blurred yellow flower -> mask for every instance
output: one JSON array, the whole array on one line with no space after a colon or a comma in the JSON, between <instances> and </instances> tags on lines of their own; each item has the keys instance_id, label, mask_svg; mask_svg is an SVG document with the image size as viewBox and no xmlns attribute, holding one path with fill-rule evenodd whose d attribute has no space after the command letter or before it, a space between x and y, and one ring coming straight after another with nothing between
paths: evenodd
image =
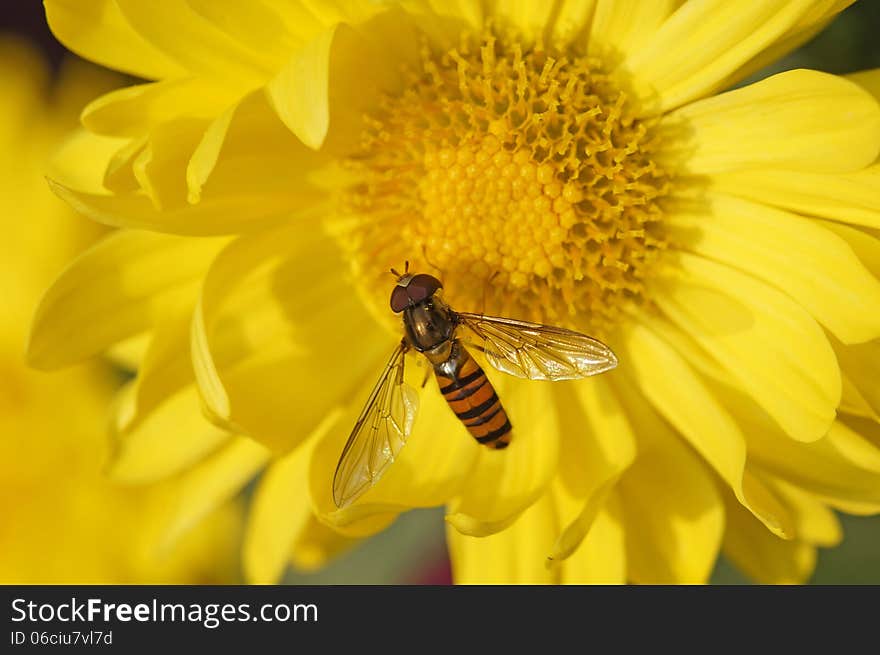
<instances>
[{"instance_id":1,"label":"blurred yellow flower","mask_svg":"<svg viewBox=\"0 0 880 655\"><path fill-rule=\"evenodd\" d=\"M880 199L877 195L880 106L854 81L808 70L791 71L719 94L813 35L850 2L829 0L637 2L633 0L328 2L187 0L156 5L135 0L45 1L50 28L71 50L99 63L155 81L106 94L90 103L50 175L57 194L95 220L124 228L75 261L45 296L31 334L30 359L39 368L63 366L120 344L139 362L137 379L120 402L114 428L122 446L116 474L133 478L159 478L207 457L211 469L190 519L261 471L245 537L245 570L252 581L276 580L287 562L316 566L347 543L324 525L349 538L374 534L410 507L447 504L448 540L457 582L703 582L721 550L756 579L769 582L804 581L812 571L816 549L841 539L833 508L864 514L880 510L880 396L875 374L880 363ZM390 268L407 260L419 270L441 269L447 298L455 309L494 313L568 326L599 336L618 352L620 368L600 378L553 385L515 380L489 372L518 435L509 449L494 453L476 445L433 388L427 388L410 442L379 484L348 508L334 507L330 483L342 444L400 329L387 307ZM192 423L169 428L188 406ZM200 422L198 403L213 423Z\"/></svg>"},{"instance_id":2,"label":"blurred yellow flower","mask_svg":"<svg viewBox=\"0 0 880 655\"><path fill-rule=\"evenodd\" d=\"M47 190L43 172L50 147L77 123L78 112L91 95L106 92L121 81L120 77L79 61L64 62L57 83L52 81L46 63L24 43L5 37L0 42L0 197L5 238L0 246L0 277L3 281L3 311L0 315L0 494L4 519L0 532L0 583L203 583L235 580L234 552L240 512L227 505L175 547L162 549L163 525L175 503L173 482L147 490L122 488L107 481L102 470L107 454L106 415L116 384L110 367L98 364L82 365L60 373L42 374L27 368L23 356L29 322L41 293L67 260L105 230L79 217Z\"/></svg>"}]
</instances>

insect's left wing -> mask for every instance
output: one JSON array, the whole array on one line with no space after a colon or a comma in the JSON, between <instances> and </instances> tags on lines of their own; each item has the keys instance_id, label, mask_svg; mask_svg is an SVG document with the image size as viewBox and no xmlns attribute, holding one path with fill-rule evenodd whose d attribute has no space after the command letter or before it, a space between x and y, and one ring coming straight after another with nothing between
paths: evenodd
<instances>
[{"instance_id":1,"label":"insect's left wing","mask_svg":"<svg viewBox=\"0 0 880 655\"><path fill-rule=\"evenodd\" d=\"M416 391L404 382L404 373L406 344L402 341L395 350L372 391L342 451L333 479L333 497L337 507L346 507L374 485L399 453L411 431L418 407L418 396Z\"/></svg>"},{"instance_id":2,"label":"insect's left wing","mask_svg":"<svg viewBox=\"0 0 880 655\"><path fill-rule=\"evenodd\" d=\"M467 313L457 313L460 322L473 333L471 340L484 351L487 361L496 369L517 377L535 380L564 380L581 378L598 374L614 368L617 364L617 358L609 347L597 339L567 329L511 319Z\"/></svg>"}]
</instances>

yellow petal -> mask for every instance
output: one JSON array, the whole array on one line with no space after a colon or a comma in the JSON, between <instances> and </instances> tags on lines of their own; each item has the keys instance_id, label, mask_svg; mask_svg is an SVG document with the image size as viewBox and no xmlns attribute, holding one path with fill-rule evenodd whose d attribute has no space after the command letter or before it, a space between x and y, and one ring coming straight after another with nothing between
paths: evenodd
<instances>
[{"instance_id":1,"label":"yellow petal","mask_svg":"<svg viewBox=\"0 0 880 655\"><path fill-rule=\"evenodd\" d=\"M107 473L117 481L138 484L154 482L180 472L196 464L227 442L230 437L228 433L209 423L202 414L199 395L194 383L170 395L134 424L114 425L111 429L111 436L114 441L114 449ZM117 421L123 421L122 416L130 416L135 412L134 389L121 391L122 397L117 400Z\"/></svg>"},{"instance_id":2,"label":"yellow petal","mask_svg":"<svg viewBox=\"0 0 880 655\"><path fill-rule=\"evenodd\" d=\"M70 50L91 61L146 79L156 79L182 75L184 70L179 64L151 44L135 31L127 21L114 0L44 0L48 24L54 35Z\"/></svg>"},{"instance_id":3,"label":"yellow petal","mask_svg":"<svg viewBox=\"0 0 880 655\"><path fill-rule=\"evenodd\" d=\"M876 278L880 279L880 232L869 228L862 229L829 221L819 221L823 227L833 232L845 241L870 273Z\"/></svg>"},{"instance_id":4,"label":"yellow petal","mask_svg":"<svg viewBox=\"0 0 880 655\"><path fill-rule=\"evenodd\" d=\"M845 417L841 420L836 422L827 437L829 446L843 458L850 461L853 466L876 473L880 473L880 423L873 420L853 417Z\"/></svg>"},{"instance_id":5,"label":"yellow petal","mask_svg":"<svg viewBox=\"0 0 880 655\"><path fill-rule=\"evenodd\" d=\"M292 546L299 536L307 527L312 516L312 507L308 492L308 468L315 439L275 460L269 465L258 483L251 502L242 550L244 573L249 584L273 584L278 583L288 563Z\"/></svg>"},{"instance_id":6,"label":"yellow petal","mask_svg":"<svg viewBox=\"0 0 880 655\"><path fill-rule=\"evenodd\" d=\"M44 295L34 318L28 345L28 358L33 366L44 369L64 366L96 354L114 343L144 331L169 310L183 303L192 303L202 276L224 241L216 239L195 240L144 232L126 231L112 234L81 255L66 269Z\"/></svg>"},{"instance_id":7,"label":"yellow petal","mask_svg":"<svg viewBox=\"0 0 880 655\"><path fill-rule=\"evenodd\" d=\"M582 40L595 10L596 0L561 0L557 5L554 23L552 29L552 36L555 42L562 47L576 43Z\"/></svg>"},{"instance_id":8,"label":"yellow petal","mask_svg":"<svg viewBox=\"0 0 880 655\"><path fill-rule=\"evenodd\" d=\"M234 497L242 488L269 460L269 452L263 447L250 439L238 437L195 467L174 481L174 506L164 536L164 547L169 547L186 532L212 511Z\"/></svg>"},{"instance_id":9,"label":"yellow petal","mask_svg":"<svg viewBox=\"0 0 880 655\"><path fill-rule=\"evenodd\" d=\"M658 162L684 173L708 175L726 171L770 166L819 173L838 173L855 171L872 163L880 150L880 107L875 99L855 84L840 77L809 70L794 70L775 75L754 84L690 104L662 118L660 135L669 139L655 156ZM752 3L765 6L771 3Z\"/></svg>"},{"instance_id":10,"label":"yellow petal","mask_svg":"<svg viewBox=\"0 0 880 655\"><path fill-rule=\"evenodd\" d=\"M148 197L141 194L114 194L81 192L59 181L49 179L50 188L77 211L99 222L113 226L178 234L210 236L265 228L288 220L299 211L316 201L318 196L304 198L294 192L270 195L246 191L215 197L205 198L197 205L180 207L164 211L157 211Z\"/></svg>"},{"instance_id":11,"label":"yellow petal","mask_svg":"<svg viewBox=\"0 0 880 655\"><path fill-rule=\"evenodd\" d=\"M788 438L765 412L743 393L722 385L712 385L712 391L736 419L747 439L750 465L775 477L789 481L820 498L830 504L877 505L880 501L880 474L857 465L842 453L835 437L821 439L811 443L797 443ZM829 436L841 429L840 421L836 421L829 431Z\"/></svg>"},{"instance_id":12,"label":"yellow petal","mask_svg":"<svg viewBox=\"0 0 880 655\"><path fill-rule=\"evenodd\" d=\"M680 4L679 0L657 0L650 2L638 0L597 0L587 45L589 54L598 55L617 64L626 59L637 56L639 49L652 40L660 27Z\"/></svg>"},{"instance_id":13,"label":"yellow petal","mask_svg":"<svg viewBox=\"0 0 880 655\"><path fill-rule=\"evenodd\" d=\"M719 403L704 382L673 348L647 328L637 325L629 329L627 336L629 362L642 393L668 422L674 426L731 488L740 502L748 508L772 531L781 535L790 535L792 528L789 517L776 499L746 467L746 443L743 433L723 405ZM645 411L645 407L629 411ZM673 378L677 384L667 384ZM636 478L634 472L627 477ZM641 429L636 425L636 434Z\"/></svg>"},{"instance_id":14,"label":"yellow petal","mask_svg":"<svg viewBox=\"0 0 880 655\"><path fill-rule=\"evenodd\" d=\"M621 474L634 461L636 450L632 429L612 389L603 378L595 378L559 389L561 445L564 456L560 461L560 477L566 489L557 491L558 496L565 496L570 503L560 504L560 517L564 527L551 555L555 561L568 557L578 546L591 529L593 521L604 505L606 497ZM570 389L571 397L566 394Z\"/></svg>"},{"instance_id":15,"label":"yellow petal","mask_svg":"<svg viewBox=\"0 0 880 655\"><path fill-rule=\"evenodd\" d=\"M783 57L811 39L820 32L844 9L856 0L813 0L797 22L792 25L790 29L778 37L774 43L757 54L741 66L724 81L717 88L730 88L740 81L779 61Z\"/></svg>"},{"instance_id":16,"label":"yellow petal","mask_svg":"<svg viewBox=\"0 0 880 655\"><path fill-rule=\"evenodd\" d=\"M880 102L880 67L846 75L847 78L857 84L870 93Z\"/></svg>"},{"instance_id":17,"label":"yellow petal","mask_svg":"<svg viewBox=\"0 0 880 655\"><path fill-rule=\"evenodd\" d=\"M576 551L561 564L561 582L565 584L624 584L627 580L626 546L621 504L618 493L612 492L604 506L597 515L586 537Z\"/></svg>"},{"instance_id":18,"label":"yellow petal","mask_svg":"<svg viewBox=\"0 0 880 655\"><path fill-rule=\"evenodd\" d=\"M813 0L789 0L782 2L730 3L725 0L698 0L685 3L647 40L625 60L622 66L632 77L645 103L645 112L655 113L666 111L709 94L717 89L731 74L798 24L813 4Z\"/></svg>"},{"instance_id":19,"label":"yellow petal","mask_svg":"<svg viewBox=\"0 0 880 655\"><path fill-rule=\"evenodd\" d=\"M639 584L705 583L711 573L720 546L724 523L723 508L714 482L702 462L682 445L665 424L647 408L641 408L636 427L637 432L650 436L651 443L646 445L635 462L622 477L617 487L622 505L626 535L627 578Z\"/></svg>"},{"instance_id":20,"label":"yellow petal","mask_svg":"<svg viewBox=\"0 0 880 655\"><path fill-rule=\"evenodd\" d=\"M204 198L221 197L233 192L274 196L297 196L303 204L310 198L320 198L320 192L309 182L309 172L314 171L326 161L326 155L316 153L300 142L280 120L271 107L264 93L260 91L249 95L230 107L211 123L203 133L186 167L186 179L190 203L200 202Z\"/></svg>"},{"instance_id":21,"label":"yellow petal","mask_svg":"<svg viewBox=\"0 0 880 655\"><path fill-rule=\"evenodd\" d=\"M327 565L329 561L341 553L359 543L359 538L345 536L338 531L320 522L313 514L309 514L301 528L295 536L290 555L290 560L295 569L305 572L315 571Z\"/></svg>"},{"instance_id":22,"label":"yellow petal","mask_svg":"<svg viewBox=\"0 0 880 655\"><path fill-rule=\"evenodd\" d=\"M853 382L849 378L845 372L842 372L842 396L839 411L859 417L866 418L880 422L880 416L875 410Z\"/></svg>"},{"instance_id":23,"label":"yellow petal","mask_svg":"<svg viewBox=\"0 0 880 655\"><path fill-rule=\"evenodd\" d=\"M578 550L584 540L590 533L599 514L603 509L619 478L620 472L611 478L603 481L587 499L586 502L571 495L564 485L558 484L554 485L553 492L562 529L547 558L556 566L565 560Z\"/></svg>"},{"instance_id":24,"label":"yellow petal","mask_svg":"<svg viewBox=\"0 0 880 655\"><path fill-rule=\"evenodd\" d=\"M334 241L322 234L318 225L298 221L277 230L265 231L235 240L215 259L205 277L193 323L192 346L195 371L208 414L217 422L259 440L274 450L285 452L301 442L332 410L344 404L366 375L379 374L379 360L395 342L375 324L344 273L346 267Z\"/></svg>"},{"instance_id":25,"label":"yellow petal","mask_svg":"<svg viewBox=\"0 0 880 655\"><path fill-rule=\"evenodd\" d=\"M66 174L66 183L79 190L100 190L104 184L104 178L108 163L112 161L118 152L130 143L127 139L95 136L83 130L76 130L65 139L48 163L46 174L50 177L59 177Z\"/></svg>"},{"instance_id":26,"label":"yellow petal","mask_svg":"<svg viewBox=\"0 0 880 655\"><path fill-rule=\"evenodd\" d=\"M840 371L834 353L824 333L808 313L785 295L742 273L707 259L681 252L674 270L665 268L663 280L658 280L652 295L665 314L720 364L728 375L760 404L792 438L801 441L812 441L822 437L832 423L841 395Z\"/></svg>"},{"instance_id":27,"label":"yellow petal","mask_svg":"<svg viewBox=\"0 0 880 655\"><path fill-rule=\"evenodd\" d=\"M289 33L280 19L279 13L265 3L258 0L244 4L237 0L186 0L192 10L227 36L235 40L249 52L253 54L268 67L279 67L288 53L297 45L298 41L294 35Z\"/></svg>"},{"instance_id":28,"label":"yellow petal","mask_svg":"<svg viewBox=\"0 0 880 655\"><path fill-rule=\"evenodd\" d=\"M418 60L418 37L411 23L395 11L379 15L359 32L344 23L325 30L292 54L287 62L268 84L266 91L274 109L285 124L306 146L316 150L324 145L329 133L332 137L325 147L332 150L350 151L362 129L363 113L376 107L381 91L399 91L401 82L400 69L402 64L415 65ZM371 65L365 69L363 61L370 61Z\"/></svg>"},{"instance_id":29,"label":"yellow petal","mask_svg":"<svg viewBox=\"0 0 880 655\"><path fill-rule=\"evenodd\" d=\"M504 529L542 494L557 470L559 459L559 432L555 394L550 386L530 381L519 380L487 371L513 426L513 440L508 448L498 451L483 447L479 449L477 461L463 485L460 497L449 503L446 520L455 528L466 535L485 536Z\"/></svg>"},{"instance_id":30,"label":"yellow petal","mask_svg":"<svg viewBox=\"0 0 880 655\"><path fill-rule=\"evenodd\" d=\"M814 568L816 559L816 551L814 547L797 540L783 540L770 533L733 498L726 494L725 499L727 526L724 537L724 554L740 569L757 582L764 584L802 584L808 580Z\"/></svg>"},{"instance_id":31,"label":"yellow petal","mask_svg":"<svg viewBox=\"0 0 880 655\"><path fill-rule=\"evenodd\" d=\"M125 87L101 96L94 100L82 110L81 121L86 129L97 134L121 137L138 137L146 134L162 123L173 119L190 118L209 120L221 112L237 98L236 90L212 80L188 77Z\"/></svg>"},{"instance_id":32,"label":"yellow petal","mask_svg":"<svg viewBox=\"0 0 880 655\"><path fill-rule=\"evenodd\" d=\"M190 73L226 80L228 84L235 86L257 85L261 79L265 79L271 71L271 59L263 54L264 50L255 50L247 48L232 38L186 4L157 4L145 5L137 0L115 0L119 10L134 30L152 45Z\"/></svg>"},{"instance_id":33,"label":"yellow petal","mask_svg":"<svg viewBox=\"0 0 880 655\"><path fill-rule=\"evenodd\" d=\"M713 194L707 207L690 214L688 209L671 212L668 223L671 235L678 247L728 264L761 279L785 292L803 306L821 323L845 343L861 342L880 336L880 283L864 266L844 239L812 220L745 200Z\"/></svg>"},{"instance_id":34,"label":"yellow petal","mask_svg":"<svg viewBox=\"0 0 880 655\"><path fill-rule=\"evenodd\" d=\"M296 52L267 87L267 92L275 110L286 125L304 144L314 149L320 148L327 134L330 120L329 97L331 48L338 32L340 40L351 36L346 27L340 27L324 31Z\"/></svg>"},{"instance_id":35,"label":"yellow petal","mask_svg":"<svg viewBox=\"0 0 880 655\"><path fill-rule=\"evenodd\" d=\"M843 371L856 390L875 412L880 413L880 386L877 382L877 372L880 368L880 343L874 341L861 344L844 345L832 339L833 346Z\"/></svg>"},{"instance_id":36,"label":"yellow petal","mask_svg":"<svg viewBox=\"0 0 880 655\"><path fill-rule=\"evenodd\" d=\"M453 579L456 584L551 584L558 581L558 572L546 566L546 558L559 527L551 494L544 494L506 529L496 534L484 537L466 536L451 526L447 526L447 540L453 572Z\"/></svg>"},{"instance_id":37,"label":"yellow petal","mask_svg":"<svg viewBox=\"0 0 880 655\"><path fill-rule=\"evenodd\" d=\"M425 34L434 45L443 50L448 50L458 45L461 34L468 31L476 33L483 29L483 6L479 0L410 0L402 0L400 4L421 32Z\"/></svg>"},{"instance_id":38,"label":"yellow petal","mask_svg":"<svg viewBox=\"0 0 880 655\"><path fill-rule=\"evenodd\" d=\"M156 211L178 209L186 206L187 198L186 180L183 173L195 148L204 134L207 124L200 119L181 119L163 123L153 130L144 148L133 161L132 167L133 173L140 187L148 195Z\"/></svg>"},{"instance_id":39,"label":"yellow petal","mask_svg":"<svg viewBox=\"0 0 880 655\"><path fill-rule=\"evenodd\" d=\"M495 0L493 10L494 15L500 19L500 24L515 28L526 43L531 43L546 33L550 27L549 20L554 8L554 4L547 2L531 2L527 0Z\"/></svg>"},{"instance_id":40,"label":"yellow petal","mask_svg":"<svg viewBox=\"0 0 880 655\"><path fill-rule=\"evenodd\" d=\"M717 191L804 214L876 228L880 228L880 193L876 192L880 184L880 165L875 164L866 168L849 172L828 174L774 169L756 169L729 171L709 176L709 184Z\"/></svg>"},{"instance_id":41,"label":"yellow petal","mask_svg":"<svg viewBox=\"0 0 880 655\"><path fill-rule=\"evenodd\" d=\"M768 480L772 487L792 513L795 523L795 531L798 540L814 546L831 547L838 545L843 537L841 525L835 513L824 504L815 496L792 484L780 479Z\"/></svg>"}]
</instances>

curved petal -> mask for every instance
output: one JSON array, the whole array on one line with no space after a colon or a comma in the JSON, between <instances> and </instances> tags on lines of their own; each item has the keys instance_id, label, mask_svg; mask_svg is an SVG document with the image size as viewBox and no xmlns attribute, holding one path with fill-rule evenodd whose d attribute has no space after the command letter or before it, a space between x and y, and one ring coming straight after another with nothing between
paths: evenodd
<instances>
[{"instance_id":1,"label":"curved petal","mask_svg":"<svg viewBox=\"0 0 880 655\"><path fill-rule=\"evenodd\" d=\"M744 200L713 194L704 208L673 210L667 218L670 234L678 247L730 265L761 279L785 292L845 343L863 342L880 336L880 281L867 270L844 239L815 221Z\"/></svg>"},{"instance_id":2,"label":"curved petal","mask_svg":"<svg viewBox=\"0 0 880 655\"><path fill-rule=\"evenodd\" d=\"M880 102L880 68L874 68L847 75L846 78L854 82L873 95Z\"/></svg>"},{"instance_id":3,"label":"curved petal","mask_svg":"<svg viewBox=\"0 0 880 655\"><path fill-rule=\"evenodd\" d=\"M828 174L774 169L753 169L722 172L708 177L712 190L804 214L880 229L880 195L877 191L880 186L880 165L874 164L863 169L845 173Z\"/></svg>"},{"instance_id":4,"label":"curved petal","mask_svg":"<svg viewBox=\"0 0 880 655\"><path fill-rule=\"evenodd\" d=\"M556 490L561 521L564 526L551 554L552 559L561 560L573 553L589 533L611 490L622 473L632 462L636 455L635 436L623 410L610 385L602 378L593 378L558 390L561 437L561 449L565 456L560 459L560 479L565 489Z\"/></svg>"},{"instance_id":5,"label":"curved petal","mask_svg":"<svg viewBox=\"0 0 880 655\"><path fill-rule=\"evenodd\" d=\"M845 417L836 423L827 436L829 446L843 458L850 461L852 465L858 468L880 474L880 423L873 420L850 417Z\"/></svg>"},{"instance_id":6,"label":"curved petal","mask_svg":"<svg viewBox=\"0 0 880 655\"><path fill-rule=\"evenodd\" d=\"M744 434L725 408L709 390L704 382L671 346L646 327L637 324L628 330L626 340L629 363L641 392L667 421L697 450L733 491L739 501L761 520L770 530L779 535L790 535L792 528L790 518L776 498L746 466L746 442ZM667 384L669 379L676 380L676 385Z\"/></svg>"},{"instance_id":7,"label":"curved petal","mask_svg":"<svg viewBox=\"0 0 880 655\"><path fill-rule=\"evenodd\" d=\"M880 369L880 344L877 340L861 344L844 345L832 339L832 344L843 371L856 390L876 413L880 413L880 386L877 382L877 373Z\"/></svg>"},{"instance_id":8,"label":"curved petal","mask_svg":"<svg viewBox=\"0 0 880 655\"><path fill-rule=\"evenodd\" d=\"M647 3L642 0L596 0L596 6L591 25L587 48L589 53L603 57L605 61L616 65L625 60L636 56L640 49L653 39L658 30L681 3L681 0L655 0Z\"/></svg>"},{"instance_id":9,"label":"curved petal","mask_svg":"<svg viewBox=\"0 0 880 655\"><path fill-rule=\"evenodd\" d=\"M48 24L54 35L69 49L83 57L102 65L147 79L157 79L183 75L184 70L179 63L170 58L138 34L127 21L114 0L44 0Z\"/></svg>"},{"instance_id":10,"label":"curved petal","mask_svg":"<svg viewBox=\"0 0 880 655\"><path fill-rule=\"evenodd\" d=\"M622 584L627 581L626 538L624 529L622 506L618 492L612 492L604 506L598 513L587 535L576 551L561 564L561 583L566 584Z\"/></svg>"},{"instance_id":11,"label":"curved petal","mask_svg":"<svg viewBox=\"0 0 880 655\"><path fill-rule=\"evenodd\" d=\"M412 19L420 32L424 33L440 49L447 50L457 45L463 32L479 33L483 29L484 21L484 12L483 3L478 0L402 0L400 4Z\"/></svg>"},{"instance_id":12,"label":"curved petal","mask_svg":"<svg viewBox=\"0 0 880 655\"><path fill-rule=\"evenodd\" d=\"M628 57L621 66L633 80L644 105L643 113L655 114L669 110L709 94L717 89L739 68L794 29L811 9L815 0L787 0L776 2L731 3L726 0L691 0L682 4L642 46Z\"/></svg>"},{"instance_id":13,"label":"curved petal","mask_svg":"<svg viewBox=\"0 0 880 655\"><path fill-rule=\"evenodd\" d=\"M232 242L214 261L206 276L193 320L192 347L195 372L208 414L218 423L258 439L272 449L285 452L304 440L321 420L348 400L366 375L378 370L376 363L392 341L376 325L345 274L345 265L334 241L322 234L318 225L302 222L244 237Z\"/></svg>"},{"instance_id":14,"label":"curved petal","mask_svg":"<svg viewBox=\"0 0 880 655\"><path fill-rule=\"evenodd\" d=\"M837 173L852 172L873 163L880 151L880 107L875 99L857 85L843 78L811 70L794 70L781 73L750 85L690 104L663 117L659 128L659 137L667 140L654 158L671 170L698 175L709 175L727 171L770 166L817 173ZM766 6L773 3L753 3Z\"/></svg>"},{"instance_id":15,"label":"curved petal","mask_svg":"<svg viewBox=\"0 0 880 655\"><path fill-rule=\"evenodd\" d=\"M190 203L234 193L261 194L268 196L298 196L302 201L315 196L318 190L310 181L310 174L327 161L324 153L316 153L300 142L280 120L263 92L259 91L248 95L229 107L204 130L186 166L186 180Z\"/></svg>"},{"instance_id":16,"label":"curved petal","mask_svg":"<svg viewBox=\"0 0 880 655\"><path fill-rule=\"evenodd\" d=\"M124 138L97 136L79 129L73 132L64 140L53 154L47 165L46 174L49 178L62 179L67 185L79 190L90 191L101 190L104 186L104 179L108 167L120 151L128 145L129 141Z\"/></svg>"},{"instance_id":17,"label":"curved petal","mask_svg":"<svg viewBox=\"0 0 880 655\"><path fill-rule=\"evenodd\" d=\"M498 18L501 25L515 28L519 36L523 38L525 43L530 44L547 33L550 28L550 18L554 10L554 3L546 2L532 2L520 0L494 0L492 7L492 13Z\"/></svg>"},{"instance_id":18,"label":"curved petal","mask_svg":"<svg viewBox=\"0 0 880 655\"><path fill-rule=\"evenodd\" d=\"M399 91L402 83L400 73L401 65L407 63L414 65L418 62L418 35L410 20L401 11L388 11L374 17L356 29L346 24L334 24L316 36L291 55L286 64L267 85L266 92L278 116L305 145L316 150L321 147L335 151L349 152L355 147L363 125L363 114L376 106L381 92ZM372 62L368 68L363 66L364 61ZM306 96L310 102L301 101Z\"/></svg>"},{"instance_id":19,"label":"curved petal","mask_svg":"<svg viewBox=\"0 0 880 655\"><path fill-rule=\"evenodd\" d=\"M664 269L663 278L656 281L652 295L663 312L722 366L727 374L774 418L791 438L801 441L814 441L824 436L832 422L841 396L840 370L832 348L825 334L808 313L785 295L748 276L710 260L681 252L675 270Z\"/></svg>"},{"instance_id":20,"label":"curved petal","mask_svg":"<svg viewBox=\"0 0 880 655\"><path fill-rule=\"evenodd\" d=\"M725 503L727 526L724 536L723 553L741 570L757 582L764 584L803 584L808 580L814 569L816 560L816 548L798 540L783 540L770 533L729 494L725 494Z\"/></svg>"},{"instance_id":21,"label":"curved petal","mask_svg":"<svg viewBox=\"0 0 880 655\"><path fill-rule=\"evenodd\" d=\"M210 236L264 229L293 218L298 212L322 199L323 195L316 193L309 196L286 191L278 194L248 191L203 199L196 205L178 207L164 211L157 211L147 196L135 193L114 195L81 192L62 183L49 179L50 188L77 211L100 223L137 230L142 229L173 234Z\"/></svg>"},{"instance_id":22,"label":"curved petal","mask_svg":"<svg viewBox=\"0 0 880 655\"><path fill-rule=\"evenodd\" d=\"M880 507L880 473L864 468L860 463L854 466L854 462L842 452L837 437L831 435L844 428L838 420L832 425L828 437L809 443L793 442L765 412L740 390L722 384L713 384L712 391L735 418L747 440L749 456L749 466L796 485L836 507L843 505Z\"/></svg>"},{"instance_id":23,"label":"curved petal","mask_svg":"<svg viewBox=\"0 0 880 655\"><path fill-rule=\"evenodd\" d=\"M211 23L186 3L165 4L161 3L144 4L138 0L114 0L120 12L134 31L177 64L191 73L221 79L234 86L258 85L261 79L265 79L272 70L272 59L264 55L265 48L255 50L247 48Z\"/></svg>"},{"instance_id":24,"label":"curved petal","mask_svg":"<svg viewBox=\"0 0 880 655\"><path fill-rule=\"evenodd\" d=\"M173 119L190 118L208 120L216 116L239 97L237 90L218 82L202 78L187 77L125 87L98 97L83 109L81 116L82 125L91 132L104 135L131 138L143 136L162 123Z\"/></svg>"},{"instance_id":25,"label":"curved petal","mask_svg":"<svg viewBox=\"0 0 880 655\"><path fill-rule=\"evenodd\" d=\"M831 547L838 545L843 537L842 527L835 513L813 495L790 483L767 476L767 481L791 512L795 522L795 532L798 540L814 546Z\"/></svg>"},{"instance_id":26,"label":"curved petal","mask_svg":"<svg viewBox=\"0 0 880 655\"><path fill-rule=\"evenodd\" d=\"M836 234L845 241L868 271L876 278L880 280L880 231L864 228L859 228L828 221L819 221L820 225Z\"/></svg>"},{"instance_id":27,"label":"curved petal","mask_svg":"<svg viewBox=\"0 0 880 655\"><path fill-rule=\"evenodd\" d=\"M555 392L546 384L514 379L507 376L497 376L487 371L513 426L513 439L509 447L499 451L481 447L472 471L463 484L460 496L449 503L446 521L465 535L485 536L505 529L528 507L540 497L558 469L559 457L559 427Z\"/></svg>"},{"instance_id":28,"label":"curved petal","mask_svg":"<svg viewBox=\"0 0 880 655\"><path fill-rule=\"evenodd\" d=\"M779 61L783 57L811 39L824 29L836 16L840 12L856 1L854 0L813 0L810 5L795 24L772 44L756 55L750 60L742 65L725 80L718 85L719 89L730 88L746 78Z\"/></svg>"},{"instance_id":29,"label":"curved petal","mask_svg":"<svg viewBox=\"0 0 880 655\"><path fill-rule=\"evenodd\" d=\"M117 481L140 484L156 481L178 473L200 462L227 442L232 435L209 423L202 414L198 392L193 383L172 394L135 422L126 422L124 418L136 413L135 388L120 390L121 397L116 402L116 416L111 431L114 447L108 466L108 475Z\"/></svg>"},{"instance_id":30,"label":"curved petal","mask_svg":"<svg viewBox=\"0 0 880 655\"><path fill-rule=\"evenodd\" d=\"M293 561L299 568L309 570L323 563L331 554L352 543L352 540L336 533L329 535L330 529L316 523L309 494L309 467L314 446L326 430L336 424L331 420L323 423L309 438L308 442L272 462L261 477L252 499L243 542L243 566L246 579L252 584L277 584L293 554Z\"/></svg>"},{"instance_id":31,"label":"curved petal","mask_svg":"<svg viewBox=\"0 0 880 655\"><path fill-rule=\"evenodd\" d=\"M221 239L188 239L144 232L126 231L112 234L81 255L60 276L43 296L34 318L29 339L27 357L32 366L45 369L65 366L98 353L112 344L150 328L160 317L182 304L193 304L199 283L210 262L225 242Z\"/></svg>"},{"instance_id":32,"label":"curved petal","mask_svg":"<svg viewBox=\"0 0 880 655\"><path fill-rule=\"evenodd\" d=\"M447 526L447 540L455 584L552 584L558 581L559 576L557 571L546 566L547 555L550 551L554 534L558 531L558 523L552 495L548 493L543 495L532 506L527 509L506 529L498 533L484 537L467 536L451 526Z\"/></svg>"},{"instance_id":33,"label":"curved petal","mask_svg":"<svg viewBox=\"0 0 880 655\"><path fill-rule=\"evenodd\" d=\"M173 508L163 536L164 547L169 547L191 528L212 511L235 496L266 464L270 457L269 451L250 439L238 437L195 467L185 473L173 482Z\"/></svg>"},{"instance_id":34,"label":"curved petal","mask_svg":"<svg viewBox=\"0 0 880 655\"><path fill-rule=\"evenodd\" d=\"M639 456L622 477L617 487L621 503L626 534L626 556L628 578L636 583L659 584L707 582L720 547L724 524L723 508L715 483L702 462L680 443L677 437L662 420L636 397L631 396L627 403L636 413L630 413L638 436L647 440L640 448Z\"/></svg>"}]
</instances>

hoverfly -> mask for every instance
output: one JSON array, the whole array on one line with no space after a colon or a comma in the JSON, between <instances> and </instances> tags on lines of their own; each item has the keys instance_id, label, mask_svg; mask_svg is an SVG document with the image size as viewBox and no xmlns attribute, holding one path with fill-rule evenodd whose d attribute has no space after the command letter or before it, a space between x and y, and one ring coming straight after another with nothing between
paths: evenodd
<instances>
[{"instance_id":1,"label":"hoverfly","mask_svg":"<svg viewBox=\"0 0 880 655\"><path fill-rule=\"evenodd\" d=\"M511 443L512 427L507 414L486 374L466 349L465 343L483 352L488 363L499 371L521 378L554 381L582 378L614 369L618 360L610 348L596 339L567 329L505 318L453 311L441 298L442 283L432 275L408 273L408 262L403 275L391 269L397 280L391 294L390 303L393 313L402 313L404 336L393 352L364 406L340 455L333 481L333 498L338 507L347 506L373 486L398 455L411 431L418 406L418 395L414 388L404 382L405 353L412 349L424 355L432 367L441 392L452 410L477 442L496 450L505 449Z\"/></svg>"}]
</instances>

